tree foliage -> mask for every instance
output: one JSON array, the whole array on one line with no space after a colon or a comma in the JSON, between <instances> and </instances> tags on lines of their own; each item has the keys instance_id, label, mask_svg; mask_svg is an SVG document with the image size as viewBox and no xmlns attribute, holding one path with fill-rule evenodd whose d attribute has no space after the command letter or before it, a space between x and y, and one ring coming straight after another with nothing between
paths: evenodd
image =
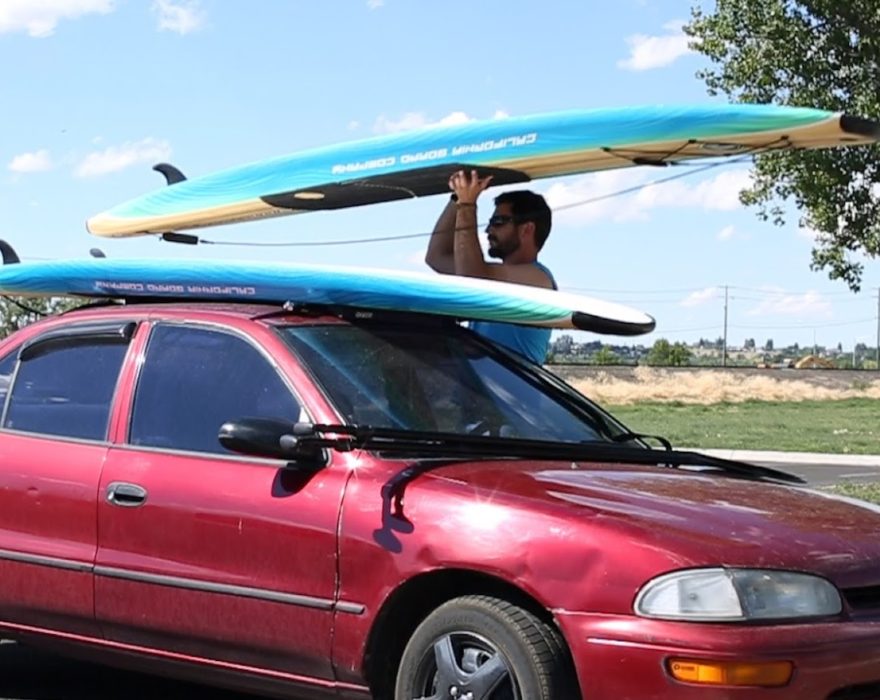
<instances>
[{"instance_id":1,"label":"tree foliage","mask_svg":"<svg viewBox=\"0 0 880 700\"><path fill-rule=\"evenodd\" d=\"M620 364L620 359L610 347L604 345L592 356L592 364L599 365L615 365Z\"/></svg>"},{"instance_id":2,"label":"tree foliage","mask_svg":"<svg viewBox=\"0 0 880 700\"><path fill-rule=\"evenodd\" d=\"M695 8L685 30L694 40L693 47L711 60L712 67L698 73L712 94L725 94L734 101L815 107L875 119L880 118L880 4L877 0L716 0L714 13ZM781 151L757 157L751 187L740 195L744 203L758 207L761 218L780 224L785 221L781 201L792 201L801 213L800 224L816 232L811 268L826 271L830 278L844 280L853 291L859 291L863 270L860 256L880 257L880 150L876 145L808 151Z\"/></svg>"},{"instance_id":3,"label":"tree foliage","mask_svg":"<svg viewBox=\"0 0 880 700\"><path fill-rule=\"evenodd\" d=\"M692 356L691 350L684 343L678 342L671 344L667 339L657 339L648 354L646 360L647 364L651 366L685 366L689 364Z\"/></svg>"},{"instance_id":4,"label":"tree foliage","mask_svg":"<svg viewBox=\"0 0 880 700\"><path fill-rule=\"evenodd\" d=\"M45 316L56 314L81 305L82 301L66 298L20 297L0 296L0 338L4 338L19 329Z\"/></svg>"}]
</instances>

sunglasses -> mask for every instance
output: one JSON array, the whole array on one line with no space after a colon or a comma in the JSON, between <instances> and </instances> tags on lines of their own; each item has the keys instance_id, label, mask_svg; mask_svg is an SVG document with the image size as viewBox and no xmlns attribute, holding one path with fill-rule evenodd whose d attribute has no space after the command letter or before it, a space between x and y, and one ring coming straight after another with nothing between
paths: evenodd
<instances>
[{"instance_id":1,"label":"sunglasses","mask_svg":"<svg viewBox=\"0 0 880 700\"><path fill-rule=\"evenodd\" d=\"M511 215L494 215L488 219L487 227L500 227L505 225L511 222L515 222L515 217Z\"/></svg>"}]
</instances>

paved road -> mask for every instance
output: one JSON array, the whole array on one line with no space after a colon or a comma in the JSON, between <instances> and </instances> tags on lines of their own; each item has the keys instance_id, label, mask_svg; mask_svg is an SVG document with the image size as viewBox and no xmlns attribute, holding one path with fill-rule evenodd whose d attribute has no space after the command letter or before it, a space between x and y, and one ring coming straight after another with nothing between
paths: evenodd
<instances>
[{"instance_id":1,"label":"paved road","mask_svg":"<svg viewBox=\"0 0 880 700\"><path fill-rule=\"evenodd\" d=\"M797 475L803 478L812 486L822 487L842 483L857 483L880 482L880 466L845 466L822 464L812 464L798 465L763 462L755 462L764 465Z\"/></svg>"},{"instance_id":2,"label":"paved road","mask_svg":"<svg viewBox=\"0 0 880 700\"><path fill-rule=\"evenodd\" d=\"M58 658L9 643L0 643L0 700L152 700L159 697L165 700L257 700L252 696L234 693L131 673ZM820 464L795 466L765 463L767 465L797 474L815 486L824 486L839 482L859 482L880 481L880 467L844 467Z\"/></svg>"}]
</instances>

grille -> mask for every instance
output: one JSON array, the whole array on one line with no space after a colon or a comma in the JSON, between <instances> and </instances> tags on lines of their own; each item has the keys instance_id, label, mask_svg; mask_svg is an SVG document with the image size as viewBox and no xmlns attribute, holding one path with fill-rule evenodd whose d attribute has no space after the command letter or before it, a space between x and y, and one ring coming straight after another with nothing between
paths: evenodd
<instances>
[{"instance_id":1,"label":"grille","mask_svg":"<svg viewBox=\"0 0 880 700\"><path fill-rule=\"evenodd\" d=\"M855 611L880 610L880 586L867 587L844 589L842 592L847 604Z\"/></svg>"}]
</instances>

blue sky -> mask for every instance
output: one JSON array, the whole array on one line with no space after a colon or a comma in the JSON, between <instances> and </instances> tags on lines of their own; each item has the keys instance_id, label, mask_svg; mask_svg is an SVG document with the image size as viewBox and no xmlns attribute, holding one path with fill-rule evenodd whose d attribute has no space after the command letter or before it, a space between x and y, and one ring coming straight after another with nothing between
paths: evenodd
<instances>
[{"instance_id":1,"label":"blue sky","mask_svg":"<svg viewBox=\"0 0 880 700\"><path fill-rule=\"evenodd\" d=\"M432 124L592 107L709 102L703 84L694 77L703 59L689 52L679 26L689 15L689 0L620 0L610 3L551 0L512 3L505 1L328 0L318 3L295 0L1 0L0 5L0 125L0 234L30 260L81 256L97 245L110 256L275 259L426 270L421 258L428 238L370 244L277 248L173 245L151 238L108 240L86 233L86 218L163 184L150 166L166 159L191 176L299 150ZM632 305L656 316L658 331L635 341L715 339L723 332L724 285L729 287L729 340L830 345L876 342L880 262L867 261L861 295L809 269L811 238L792 214L785 228L763 222L738 204L737 191L748 182L748 164L739 163L599 202L560 210L542 257L564 289ZM439 196L351 210L310 214L206 230L201 237L218 242L304 242L429 232L446 197ZM555 208L649 182L669 172L632 169L531 183ZM576 341L591 341L595 335L575 333Z\"/></svg>"}]
</instances>

